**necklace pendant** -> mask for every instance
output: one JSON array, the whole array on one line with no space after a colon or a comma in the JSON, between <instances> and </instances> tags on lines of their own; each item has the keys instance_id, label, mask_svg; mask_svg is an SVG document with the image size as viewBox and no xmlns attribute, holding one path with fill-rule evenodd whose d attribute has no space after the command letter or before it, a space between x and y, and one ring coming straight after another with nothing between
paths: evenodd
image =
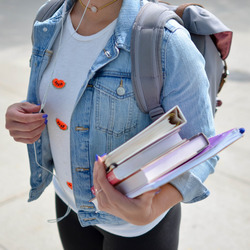
<instances>
[{"instance_id":1,"label":"necklace pendant","mask_svg":"<svg viewBox=\"0 0 250 250\"><path fill-rule=\"evenodd\" d=\"M98 12L98 8L96 6L92 5L90 8L90 9L93 13L97 13Z\"/></svg>"}]
</instances>

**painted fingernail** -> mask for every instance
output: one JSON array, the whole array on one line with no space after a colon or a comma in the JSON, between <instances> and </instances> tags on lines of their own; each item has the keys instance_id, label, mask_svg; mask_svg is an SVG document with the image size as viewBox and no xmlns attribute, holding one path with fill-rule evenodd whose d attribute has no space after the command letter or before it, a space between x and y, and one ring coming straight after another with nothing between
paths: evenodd
<instances>
[{"instance_id":1,"label":"painted fingernail","mask_svg":"<svg viewBox=\"0 0 250 250\"><path fill-rule=\"evenodd\" d=\"M48 116L49 115L45 114L41 117L43 118L47 118Z\"/></svg>"},{"instance_id":2,"label":"painted fingernail","mask_svg":"<svg viewBox=\"0 0 250 250\"><path fill-rule=\"evenodd\" d=\"M96 160L97 162L99 157L97 154L96 154L95 158Z\"/></svg>"},{"instance_id":3,"label":"painted fingernail","mask_svg":"<svg viewBox=\"0 0 250 250\"><path fill-rule=\"evenodd\" d=\"M49 120L45 119L44 124L47 125L48 121Z\"/></svg>"},{"instance_id":4,"label":"painted fingernail","mask_svg":"<svg viewBox=\"0 0 250 250\"><path fill-rule=\"evenodd\" d=\"M161 191L161 189L158 189L155 193L155 195L159 194Z\"/></svg>"},{"instance_id":5,"label":"painted fingernail","mask_svg":"<svg viewBox=\"0 0 250 250\"><path fill-rule=\"evenodd\" d=\"M104 154L100 156L103 157L107 155L107 153L104 153Z\"/></svg>"}]
</instances>

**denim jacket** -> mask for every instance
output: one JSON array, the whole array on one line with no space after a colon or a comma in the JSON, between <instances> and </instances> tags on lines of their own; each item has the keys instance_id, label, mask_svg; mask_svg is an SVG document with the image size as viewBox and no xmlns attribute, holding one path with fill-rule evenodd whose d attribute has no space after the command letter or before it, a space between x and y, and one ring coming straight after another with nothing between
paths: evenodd
<instances>
[{"instance_id":1,"label":"denim jacket","mask_svg":"<svg viewBox=\"0 0 250 250\"><path fill-rule=\"evenodd\" d=\"M114 33L92 66L77 98L71 120L70 140L71 156L71 167L74 195L78 212L79 220L82 226L97 224L121 224L125 221L104 212L96 213L96 208L89 200L93 198L91 190L93 183L93 165L96 154L101 155L109 152L117 147L139 132L151 123L149 115L141 112L136 103L131 82L131 68L130 49L131 29L137 13L143 4L143 0L124 0ZM188 138L201 131L208 136L214 135L213 117L208 94L208 82L204 68L204 60L191 41L188 32L180 25L173 21L169 21L166 25L161 54L164 84L161 96L162 105L166 111L178 104L187 119L187 124L182 128L181 136ZM43 22L36 22L34 26L34 44L30 63L31 70L27 101L39 104L39 86L41 77L53 54L53 45L64 20L61 7L51 18ZM47 128L45 129L40 139L33 145L28 145L31 174L30 182L31 186L29 201L37 199L51 182L53 176L47 171L38 166L36 162L52 172L54 168ZM209 192L203 183L209 174L213 172L217 157L209 160L190 171L178 177L171 182L181 193L184 201L189 203L201 200L208 196ZM71 0L67 3L67 13L71 8L75 1ZM125 91L119 92L118 89L121 84Z\"/></svg>"}]
</instances>

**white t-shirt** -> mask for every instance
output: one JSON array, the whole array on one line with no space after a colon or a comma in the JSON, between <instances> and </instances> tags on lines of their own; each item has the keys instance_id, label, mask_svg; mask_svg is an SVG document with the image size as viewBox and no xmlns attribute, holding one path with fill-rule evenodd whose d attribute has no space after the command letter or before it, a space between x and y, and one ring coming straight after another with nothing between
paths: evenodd
<instances>
[{"instance_id":1,"label":"white t-shirt","mask_svg":"<svg viewBox=\"0 0 250 250\"><path fill-rule=\"evenodd\" d=\"M72 187L72 182L70 156L70 121L77 97L91 67L113 33L116 25L116 20L99 32L90 36L82 36L75 32L71 20L70 15L68 15L64 27L60 45L60 34L54 44L54 53L50 62L42 77L40 88L40 97L41 103L45 95L46 103L43 110L48 114L48 129L52 154L55 166L56 178L54 177L53 181L56 193L70 208L77 212ZM101 228L111 233L122 236L129 237L138 236L150 230L167 214L165 213L153 222L145 226L136 226L128 223L120 226L114 225L97 225Z\"/></svg>"},{"instance_id":2,"label":"white t-shirt","mask_svg":"<svg viewBox=\"0 0 250 250\"><path fill-rule=\"evenodd\" d=\"M72 179L71 175L70 150L70 121L77 97L91 67L99 54L106 44L113 32L116 24L116 20L99 32L90 36L82 36L75 32L71 20L70 15L68 15L64 27L60 45L60 34L54 44L54 53L50 63L44 73L41 81L40 90L40 99L42 100L48 88L46 103L44 109L45 113L48 114L48 128L52 153L55 166L55 170L57 178L54 179L56 191L63 200L67 199L67 203L74 209L75 203L73 192L71 188Z\"/></svg>"}]
</instances>

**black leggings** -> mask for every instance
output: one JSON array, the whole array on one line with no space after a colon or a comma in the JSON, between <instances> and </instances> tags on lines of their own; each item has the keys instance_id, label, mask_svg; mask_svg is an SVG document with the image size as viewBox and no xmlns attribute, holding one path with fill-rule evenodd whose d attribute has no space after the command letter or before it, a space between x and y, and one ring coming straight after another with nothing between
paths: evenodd
<instances>
[{"instance_id":1,"label":"black leggings","mask_svg":"<svg viewBox=\"0 0 250 250\"><path fill-rule=\"evenodd\" d=\"M95 226L81 227L75 212L72 210L68 216L58 223L58 228L62 244L65 250L137 250L174 250L178 249L179 231L181 212L181 208L179 204L170 210L160 223L147 233L137 237L123 237L114 235L103 230ZM56 198L56 210L57 218L59 218L65 214L67 207L57 195Z\"/></svg>"}]
</instances>

